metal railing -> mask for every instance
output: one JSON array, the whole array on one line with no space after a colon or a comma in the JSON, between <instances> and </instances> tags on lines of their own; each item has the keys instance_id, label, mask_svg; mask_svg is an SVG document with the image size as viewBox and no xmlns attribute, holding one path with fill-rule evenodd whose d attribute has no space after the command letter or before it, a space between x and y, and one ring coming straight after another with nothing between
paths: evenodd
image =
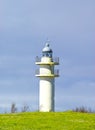
<instances>
[{"instance_id":1,"label":"metal railing","mask_svg":"<svg viewBox=\"0 0 95 130\"><path fill-rule=\"evenodd\" d=\"M57 69L54 70L54 75L60 76L59 75L59 70Z\"/></svg>"},{"instance_id":2,"label":"metal railing","mask_svg":"<svg viewBox=\"0 0 95 130\"><path fill-rule=\"evenodd\" d=\"M59 57L54 57L52 60L53 62L58 63L59 63Z\"/></svg>"},{"instance_id":3,"label":"metal railing","mask_svg":"<svg viewBox=\"0 0 95 130\"><path fill-rule=\"evenodd\" d=\"M35 61L37 62L41 62L41 58L37 56Z\"/></svg>"}]
</instances>

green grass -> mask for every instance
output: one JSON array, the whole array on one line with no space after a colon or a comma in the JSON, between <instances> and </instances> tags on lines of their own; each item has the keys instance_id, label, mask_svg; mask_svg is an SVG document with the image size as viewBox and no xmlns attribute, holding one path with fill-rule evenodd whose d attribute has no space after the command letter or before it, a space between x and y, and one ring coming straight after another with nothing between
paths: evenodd
<instances>
[{"instance_id":1,"label":"green grass","mask_svg":"<svg viewBox=\"0 0 95 130\"><path fill-rule=\"evenodd\" d=\"M87 113L70 112L52 112L48 113L34 112L26 112L28 113L23 113L7 114L0 114L0 130L95 130L95 114Z\"/></svg>"}]
</instances>

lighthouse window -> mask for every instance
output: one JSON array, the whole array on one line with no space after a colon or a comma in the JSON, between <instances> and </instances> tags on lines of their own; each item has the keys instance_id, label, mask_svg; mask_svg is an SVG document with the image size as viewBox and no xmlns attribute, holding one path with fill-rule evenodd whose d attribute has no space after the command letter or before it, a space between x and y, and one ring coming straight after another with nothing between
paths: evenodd
<instances>
[{"instance_id":1,"label":"lighthouse window","mask_svg":"<svg viewBox=\"0 0 95 130\"><path fill-rule=\"evenodd\" d=\"M50 53L50 57L52 57L52 53Z\"/></svg>"},{"instance_id":2,"label":"lighthouse window","mask_svg":"<svg viewBox=\"0 0 95 130\"><path fill-rule=\"evenodd\" d=\"M43 56L46 57L44 56L48 57L52 57L52 54L48 53L44 53Z\"/></svg>"},{"instance_id":3,"label":"lighthouse window","mask_svg":"<svg viewBox=\"0 0 95 130\"><path fill-rule=\"evenodd\" d=\"M46 54L47 58L49 55L47 52Z\"/></svg>"}]
</instances>

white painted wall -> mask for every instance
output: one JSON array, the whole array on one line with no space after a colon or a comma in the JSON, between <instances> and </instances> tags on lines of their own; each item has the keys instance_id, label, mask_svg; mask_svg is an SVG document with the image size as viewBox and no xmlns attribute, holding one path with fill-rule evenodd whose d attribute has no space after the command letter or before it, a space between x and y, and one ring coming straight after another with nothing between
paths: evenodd
<instances>
[{"instance_id":1,"label":"white painted wall","mask_svg":"<svg viewBox=\"0 0 95 130\"><path fill-rule=\"evenodd\" d=\"M54 111L54 79L52 78L40 78L40 82L39 97L39 110L45 112Z\"/></svg>"},{"instance_id":2,"label":"white painted wall","mask_svg":"<svg viewBox=\"0 0 95 130\"><path fill-rule=\"evenodd\" d=\"M40 87L39 90L39 110L43 112L55 111L54 110L54 77L40 77L40 81L39 86ZM46 64L48 65L40 65L40 75L44 74L42 75L47 75L47 76L52 74L53 72L54 74L54 65L51 65L53 66ZM41 62L45 62L46 63L51 62L51 58L47 57L42 57Z\"/></svg>"}]
</instances>

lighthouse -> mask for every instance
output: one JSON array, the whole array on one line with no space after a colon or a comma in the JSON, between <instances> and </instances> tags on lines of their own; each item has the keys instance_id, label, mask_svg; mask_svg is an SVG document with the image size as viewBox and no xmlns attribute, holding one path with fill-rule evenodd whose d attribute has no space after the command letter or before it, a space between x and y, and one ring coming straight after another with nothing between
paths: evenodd
<instances>
[{"instance_id":1,"label":"lighthouse","mask_svg":"<svg viewBox=\"0 0 95 130\"><path fill-rule=\"evenodd\" d=\"M59 58L53 58L53 52L48 43L47 42L45 46L42 50L42 54L41 58L37 56L36 59L36 60L35 64L38 65L39 65L39 69L36 70L36 72L35 76L38 77L39 77L39 111L42 112L49 112L54 111L54 105L55 107L54 103L55 104L54 102L55 98L54 100L55 94L55 77L58 77L59 75L59 70L57 69L55 69L55 65L59 65Z\"/></svg>"}]
</instances>

